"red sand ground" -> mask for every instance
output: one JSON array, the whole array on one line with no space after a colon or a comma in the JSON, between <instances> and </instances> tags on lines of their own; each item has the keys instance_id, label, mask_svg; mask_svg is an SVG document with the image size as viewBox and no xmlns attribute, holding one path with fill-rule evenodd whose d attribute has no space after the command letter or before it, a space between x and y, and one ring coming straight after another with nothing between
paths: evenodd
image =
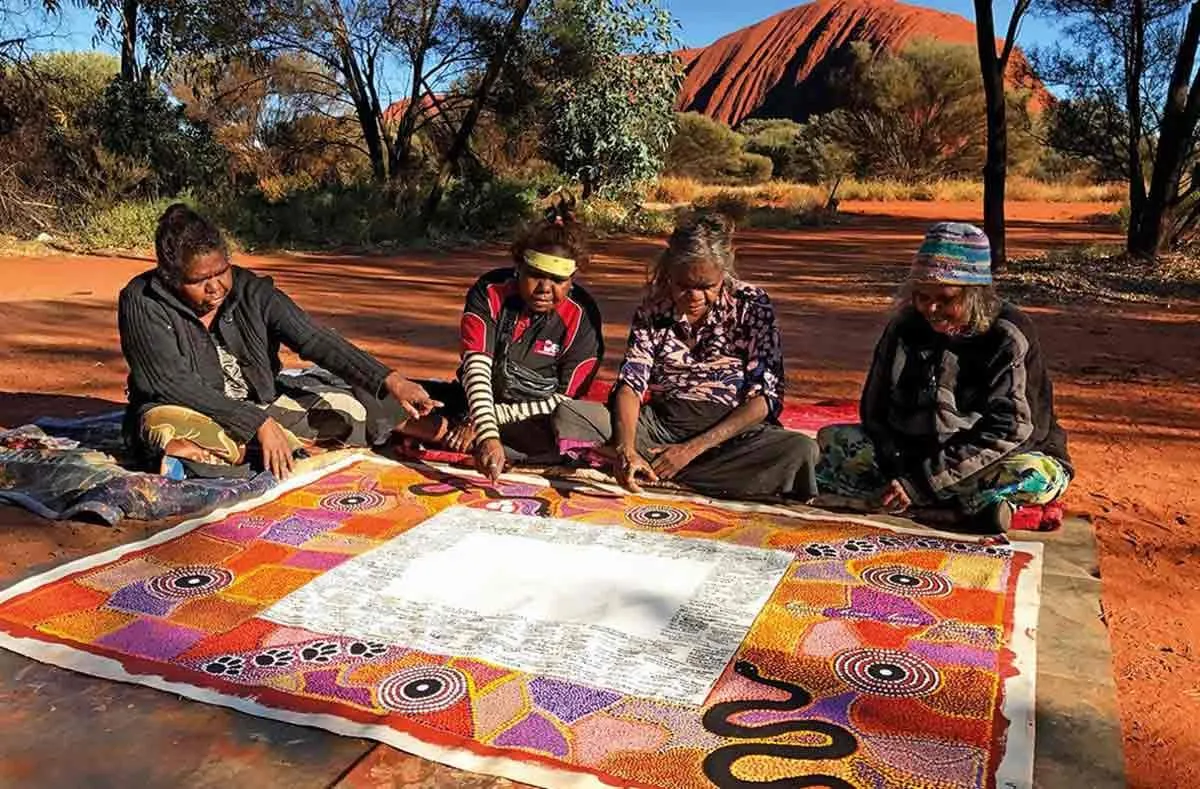
<instances>
[{"instance_id":1,"label":"red sand ground","mask_svg":"<svg viewBox=\"0 0 1200 789\"><path fill-rule=\"evenodd\" d=\"M1085 305L1034 309L1057 385L1058 400L1080 474L1067 502L1072 511L1093 519L1099 537L1104 608L1111 635L1130 786L1179 787L1200 785L1200 578L1194 570L1200 557L1198 477L1200 413L1195 404L1200 378L1200 303L1161 307ZM845 206L861 213L834 227L799 231L753 231L741 235L740 257L743 276L768 287L782 317L792 397L803 400L856 396L895 281L928 222L935 217L979 218L976 204L891 204ZM55 257L0 259L0 424L15 424L41 413L68 415L112 408L122 397L124 371L115 328L115 297L123 282L150 264L139 260ZM386 360L413 374L447 375L454 369L457 316L465 288L475 276L506 261L502 247L451 253L407 253L397 258L300 254L247 258L241 261L272 275L300 304ZM48 524L12 508L0 508L0 577L11 577L26 568L99 549L142 532L146 527L132 524L112 530L81 524ZM662 242L634 239L601 243L585 279L606 312L610 372L623 340L647 262ZM1013 204L1011 249L1018 253L1109 237L1112 231L1089 226L1082 219L1097 212L1097 206Z\"/></svg>"}]
</instances>

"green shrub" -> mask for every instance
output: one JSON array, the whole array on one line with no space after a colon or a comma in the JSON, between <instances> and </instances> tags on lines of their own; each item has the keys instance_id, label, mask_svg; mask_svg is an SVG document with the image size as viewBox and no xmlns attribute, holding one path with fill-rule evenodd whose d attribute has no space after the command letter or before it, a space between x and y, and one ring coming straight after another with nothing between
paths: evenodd
<instances>
[{"instance_id":1,"label":"green shrub","mask_svg":"<svg viewBox=\"0 0 1200 789\"><path fill-rule=\"evenodd\" d=\"M802 182L814 182L807 167L799 161L803 153L802 147L804 126L789 119L747 120L739 126L738 131L745 136L745 150L750 153L766 156L772 161L774 177L786 180Z\"/></svg>"},{"instance_id":2,"label":"green shrub","mask_svg":"<svg viewBox=\"0 0 1200 789\"><path fill-rule=\"evenodd\" d=\"M773 163L771 159L763 155L752 153L743 153L738 158L735 164L735 168L730 174L729 180L736 183L748 185L763 184L771 179L773 170Z\"/></svg>"},{"instance_id":3,"label":"green shrub","mask_svg":"<svg viewBox=\"0 0 1200 789\"><path fill-rule=\"evenodd\" d=\"M90 251L105 250L142 250L153 249L155 231L159 218L168 206L180 198L160 198L148 200L134 200L117 203L107 207L86 211L79 216L77 238L82 247Z\"/></svg>"},{"instance_id":4,"label":"green shrub","mask_svg":"<svg viewBox=\"0 0 1200 789\"><path fill-rule=\"evenodd\" d=\"M417 226L407 216L397 212L382 189L372 183L302 189L280 196L267 196L258 189L210 203L209 210L240 242L248 246L322 248L393 243L417 235Z\"/></svg>"},{"instance_id":5,"label":"green shrub","mask_svg":"<svg viewBox=\"0 0 1200 789\"><path fill-rule=\"evenodd\" d=\"M775 166L769 157L743 150L744 138L726 125L699 113L690 112L678 115L676 133L666 155L663 174L702 182L734 185L762 183L770 179Z\"/></svg>"},{"instance_id":6,"label":"green shrub","mask_svg":"<svg viewBox=\"0 0 1200 789\"><path fill-rule=\"evenodd\" d=\"M146 163L154 173L154 178L146 184L145 196L173 195L189 188L201 188L214 185L226 170L227 152L215 140L207 124L188 119L182 106L170 102L165 92L157 86L137 82L130 84L114 78L105 91L103 102L92 122L105 148L115 154Z\"/></svg>"},{"instance_id":7,"label":"green shrub","mask_svg":"<svg viewBox=\"0 0 1200 789\"><path fill-rule=\"evenodd\" d=\"M452 182L430 226L424 226L418 216L424 191L415 184L408 194L395 194L372 182L344 185L306 186L284 193L264 193L261 189L209 201L208 210L242 243L248 246L316 248L393 246L425 241L464 243L508 234L512 228L531 216L537 196L537 186L518 181L499 179L481 183Z\"/></svg>"},{"instance_id":8,"label":"green shrub","mask_svg":"<svg viewBox=\"0 0 1200 789\"><path fill-rule=\"evenodd\" d=\"M438 230L446 233L480 237L489 237L496 234L507 234L516 226L531 217L538 194L538 185L514 180L495 179L481 183L458 181L451 186L442 202L434 223Z\"/></svg>"},{"instance_id":9,"label":"green shrub","mask_svg":"<svg viewBox=\"0 0 1200 789\"><path fill-rule=\"evenodd\" d=\"M650 236L669 234L674 225L674 214L669 211L652 211L636 205L632 207L618 201L599 199L590 199L581 204L579 215L580 220L591 233L599 236L612 235L639 235Z\"/></svg>"},{"instance_id":10,"label":"green shrub","mask_svg":"<svg viewBox=\"0 0 1200 789\"><path fill-rule=\"evenodd\" d=\"M709 182L722 182L733 176L741 169L743 138L727 126L700 113L689 112L677 115L676 132L666 153L663 172L669 175L687 177Z\"/></svg>"}]
</instances>

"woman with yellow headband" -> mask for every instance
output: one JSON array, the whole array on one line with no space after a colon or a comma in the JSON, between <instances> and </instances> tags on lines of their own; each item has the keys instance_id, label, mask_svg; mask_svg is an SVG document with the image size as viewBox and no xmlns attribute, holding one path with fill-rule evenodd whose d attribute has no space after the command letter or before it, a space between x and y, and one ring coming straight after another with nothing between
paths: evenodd
<instances>
[{"instance_id":1,"label":"woman with yellow headband","mask_svg":"<svg viewBox=\"0 0 1200 789\"><path fill-rule=\"evenodd\" d=\"M571 203L562 200L548 210L544 219L516 240L512 248L513 267L494 270L481 277L468 292L460 328L462 359L457 381L451 384L427 382L433 397L446 405L439 413L404 426L404 433L420 440L443 444L454 450L473 452L478 470L495 481L507 460L534 460L558 457L550 416L561 402L583 394L593 379L603 353L600 313L593 299L574 277L589 258L582 226L575 220Z\"/></svg>"}]
</instances>

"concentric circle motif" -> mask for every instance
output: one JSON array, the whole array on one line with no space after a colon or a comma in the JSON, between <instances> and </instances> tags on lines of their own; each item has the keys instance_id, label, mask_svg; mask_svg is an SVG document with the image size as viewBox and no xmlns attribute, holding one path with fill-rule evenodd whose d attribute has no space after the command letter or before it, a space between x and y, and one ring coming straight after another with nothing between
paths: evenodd
<instances>
[{"instance_id":1,"label":"concentric circle motif","mask_svg":"<svg viewBox=\"0 0 1200 789\"><path fill-rule=\"evenodd\" d=\"M836 675L849 685L862 692L874 695L902 698L920 697L932 693L940 687L941 677L935 668L916 655L892 650L878 649L858 649L842 652L835 657L833 666Z\"/></svg>"},{"instance_id":2,"label":"concentric circle motif","mask_svg":"<svg viewBox=\"0 0 1200 789\"><path fill-rule=\"evenodd\" d=\"M937 597L949 595L953 588L951 582L943 574L923 569L899 566L875 566L865 570L860 574L863 581L872 586L895 595L910 597Z\"/></svg>"},{"instance_id":3,"label":"concentric circle motif","mask_svg":"<svg viewBox=\"0 0 1200 789\"><path fill-rule=\"evenodd\" d=\"M443 710L452 706L467 694L467 684L465 676L458 670L445 666L422 666L403 670L384 679L379 688L379 702L385 709L407 714L421 714Z\"/></svg>"},{"instance_id":4,"label":"concentric circle motif","mask_svg":"<svg viewBox=\"0 0 1200 789\"><path fill-rule=\"evenodd\" d=\"M357 491L341 492L327 495L320 500L319 505L323 509L341 512L358 512L379 509L388 504L388 498L374 490L361 490Z\"/></svg>"},{"instance_id":5,"label":"concentric circle motif","mask_svg":"<svg viewBox=\"0 0 1200 789\"><path fill-rule=\"evenodd\" d=\"M690 514L685 510L674 507L662 505L644 505L629 510L626 514L627 519L636 525L644 527L665 529L674 527L684 523L690 519Z\"/></svg>"},{"instance_id":6,"label":"concentric circle motif","mask_svg":"<svg viewBox=\"0 0 1200 789\"><path fill-rule=\"evenodd\" d=\"M171 601L206 595L223 588L232 583L235 577L233 572L225 568L208 566L188 566L174 569L167 573L151 578L145 582L146 591L153 596L164 600Z\"/></svg>"}]
</instances>

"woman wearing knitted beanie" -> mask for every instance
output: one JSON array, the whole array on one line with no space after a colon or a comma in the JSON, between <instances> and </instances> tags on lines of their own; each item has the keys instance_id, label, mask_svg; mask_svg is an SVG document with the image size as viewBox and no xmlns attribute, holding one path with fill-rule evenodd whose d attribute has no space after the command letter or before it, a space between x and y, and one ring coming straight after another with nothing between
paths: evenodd
<instances>
[{"instance_id":1,"label":"woman wearing knitted beanie","mask_svg":"<svg viewBox=\"0 0 1200 789\"><path fill-rule=\"evenodd\" d=\"M871 508L897 513L926 508L949 509L960 517L962 529L983 534L1007 530L1015 507L1025 504L1048 504L1063 495L1072 477L1066 437L1055 416L1051 383L1033 323L1027 315L995 295L990 268L988 239L980 229L965 223L939 223L929 230L897 299L895 313L877 345L860 404L862 425L826 427L817 437L823 453L817 474L821 492L866 501Z\"/></svg>"}]
</instances>

